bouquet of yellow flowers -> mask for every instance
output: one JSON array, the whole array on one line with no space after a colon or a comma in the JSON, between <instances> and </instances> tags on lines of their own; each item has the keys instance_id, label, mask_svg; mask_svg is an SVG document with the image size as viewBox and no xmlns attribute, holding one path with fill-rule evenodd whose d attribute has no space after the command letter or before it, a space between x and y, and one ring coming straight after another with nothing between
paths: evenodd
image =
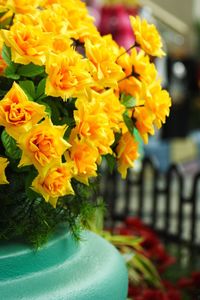
<instances>
[{"instance_id":1,"label":"bouquet of yellow flowers","mask_svg":"<svg viewBox=\"0 0 200 300\"><path fill-rule=\"evenodd\" d=\"M138 17L129 17L135 37L135 44L128 50L118 46L110 35L104 36L100 35L84 3L79 0L5 0L0 2L0 22L1 26L0 45L0 135L0 239L21 236L36 244L44 241L48 234L60 223L65 222L74 233L85 223L96 204L89 201L90 192L94 185L94 180L97 176L102 159L106 159L111 166L115 164L124 179L128 168L133 167L134 160L138 157L138 145L135 135L137 130L146 144L149 134L154 134L154 126L160 127L168 115L171 102L168 93L161 88L161 82L151 58L164 55L161 39L154 25L150 25Z\"/></svg>"}]
</instances>

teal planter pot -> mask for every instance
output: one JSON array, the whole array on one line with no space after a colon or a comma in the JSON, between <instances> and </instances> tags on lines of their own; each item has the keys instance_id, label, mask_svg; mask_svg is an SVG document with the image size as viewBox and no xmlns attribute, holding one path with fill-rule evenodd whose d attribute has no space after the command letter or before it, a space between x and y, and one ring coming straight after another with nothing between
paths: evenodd
<instances>
[{"instance_id":1,"label":"teal planter pot","mask_svg":"<svg viewBox=\"0 0 200 300\"><path fill-rule=\"evenodd\" d=\"M35 251L23 244L17 243L5 243L1 242L0 247L0 295L1 299L10 300L62 300L125 300L127 295L128 283L128 279L127 270L123 259L119 252L109 243L98 235L88 231L84 231L81 236L81 241L77 243L73 239L70 234L65 231L61 230L42 248Z\"/></svg>"}]
</instances>

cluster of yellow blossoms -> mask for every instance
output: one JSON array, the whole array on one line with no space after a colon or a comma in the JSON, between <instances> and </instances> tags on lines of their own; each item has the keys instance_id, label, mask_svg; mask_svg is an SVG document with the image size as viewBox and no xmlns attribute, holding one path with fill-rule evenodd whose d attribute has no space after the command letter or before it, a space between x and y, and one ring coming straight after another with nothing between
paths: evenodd
<instances>
[{"instance_id":1,"label":"cluster of yellow blossoms","mask_svg":"<svg viewBox=\"0 0 200 300\"><path fill-rule=\"evenodd\" d=\"M31 96L23 88L23 74L18 76L0 101L0 126L15 140L18 147L21 151L21 156L18 167L29 166L34 166L38 174L34 179L31 186L34 190L42 195L46 201L56 206L59 197L74 193L71 184L72 177L86 184L90 178L97 176L97 168L101 162L102 156L111 155L115 158L120 173L125 179L128 168L132 167L134 161L138 156L138 144L134 134L136 128L146 144L149 134L154 134L154 126L159 128L168 115L171 102L167 91L163 90L155 66L151 61L151 57L160 57L164 54L160 37L154 25L150 25L145 21L130 16L130 20L137 44L128 51L115 43L110 35L102 37L99 33L87 11L85 4L79 0L5 0L0 2L0 23L11 18L13 23L1 30L0 43L0 48L6 47L11 49L11 61L16 66L36 65L44 69L41 79L45 84L44 93L42 102ZM54 124L53 119L54 110L49 114L45 105L45 100L61 104L63 111L67 111L74 121L72 127L60 116L60 123ZM7 183L5 172L9 161L1 152L0 163L0 184ZM3 55L0 58L0 73L2 77L8 77L7 65ZM34 75L31 79L35 88L38 89L38 77ZM71 103L75 98L75 108Z\"/></svg>"}]
</instances>

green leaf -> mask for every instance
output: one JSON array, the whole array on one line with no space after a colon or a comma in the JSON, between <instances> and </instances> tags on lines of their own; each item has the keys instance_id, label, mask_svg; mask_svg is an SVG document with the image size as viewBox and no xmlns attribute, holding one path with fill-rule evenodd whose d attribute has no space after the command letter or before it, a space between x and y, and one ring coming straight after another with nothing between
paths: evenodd
<instances>
[{"instance_id":1,"label":"green leaf","mask_svg":"<svg viewBox=\"0 0 200 300\"><path fill-rule=\"evenodd\" d=\"M6 63L8 66L11 62L11 49L4 44L2 50L2 57L3 59Z\"/></svg>"},{"instance_id":2,"label":"green leaf","mask_svg":"<svg viewBox=\"0 0 200 300\"><path fill-rule=\"evenodd\" d=\"M45 103L47 103L47 104L50 108L53 113L51 116L51 117L53 124L58 125L60 125L60 112L58 108L58 104L57 101L47 98L49 99L45 99ZM40 101L37 103L41 103Z\"/></svg>"},{"instance_id":3,"label":"green leaf","mask_svg":"<svg viewBox=\"0 0 200 300\"><path fill-rule=\"evenodd\" d=\"M50 106L45 102L39 100L38 102L37 100L37 103L45 106L45 111L48 115L50 118L51 116L52 111Z\"/></svg>"},{"instance_id":4,"label":"green leaf","mask_svg":"<svg viewBox=\"0 0 200 300\"><path fill-rule=\"evenodd\" d=\"M6 92L6 91L0 89L0 98L3 98L5 96Z\"/></svg>"},{"instance_id":5,"label":"green leaf","mask_svg":"<svg viewBox=\"0 0 200 300\"><path fill-rule=\"evenodd\" d=\"M35 87L33 81L29 80L25 80L27 81L20 81L19 84L20 86L24 91L27 95L27 96L33 100L35 97Z\"/></svg>"},{"instance_id":6,"label":"green leaf","mask_svg":"<svg viewBox=\"0 0 200 300\"><path fill-rule=\"evenodd\" d=\"M125 111L123 115L123 118L126 125L129 131L132 135L134 135L134 131L135 125L133 119L129 117L128 111Z\"/></svg>"},{"instance_id":7,"label":"green leaf","mask_svg":"<svg viewBox=\"0 0 200 300\"><path fill-rule=\"evenodd\" d=\"M136 100L133 96L129 95L127 95L124 93L122 93L121 96L121 103L127 108L132 108L136 106Z\"/></svg>"},{"instance_id":8,"label":"green leaf","mask_svg":"<svg viewBox=\"0 0 200 300\"><path fill-rule=\"evenodd\" d=\"M7 78L10 78L16 80L20 78L21 77L17 74L16 73L17 65L11 62L10 63L5 70L4 73Z\"/></svg>"},{"instance_id":9,"label":"green leaf","mask_svg":"<svg viewBox=\"0 0 200 300\"><path fill-rule=\"evenodd\" d=\"M46 97L45 92L46 82L46 78L43 78L39 83L36 90L36 99L40 99L44 97Z\"/></svg>"},{"instance_id":10,"label":"green leaf","mask_svg":"<svg viewBox=\"0 0 200 300\"><path fill-rule=\"evenodd\" d=\"M13 159L20 159L21 155L21 151L18 147L15 140L9 135L8 135L6 131L4 130L1 135L1 139L4 147L6 151L6 155Z\"/></svg>"},{"instance_id":11,"label":"green leaf","mask_svg":"<svg viewBox=\"0 0 200 300\"><path fill-rule=\"evenodd\" d=\"M116 161L114 156L110 154L106 154L108 155L105 155L105 158L107 162L110 173L112 173L115 167Z\"/></svg>"},{"instance_id":12,"label":"green leaf","mask_svg":"<svg viewBox=\"0 0 200 300\"><path fill-rule=\"evenodd\" d=\"M41 66L35 65L32 63L31 63L27 65L23 65L19 67L17 73L21 76L29 77L33 77L41 74L44 73L44 66Z\"/></svg>"},{"instance_id":13,"label":"green leaf","mask_svg":"<svg viewBox=\"0 0 200 300\"><path fill-rule=\"evenodd\" d=\"M38 197L38 193L35 192L31 187L32 183L34 179L38 174L37 170L32 166L29 167L30 169L27 176L26 177L25 184L26 190L26 194L29 199L29 200L33 200L37 198Z\"/></svg>"},{"instance_id":14,"label":"green leaf","mask_svg":"<svg viewBox=\"0 0 200 300\"><path fill-rule=\"evenodd\" d=\"M143 255L138 253L136 253L133 258L132 261L134 268L137 268L143 275L146 280L154 286L156 287L160 287L161 286L160 279L159 275L155 267L151 261Z\"/></svg>"}]
</instances>

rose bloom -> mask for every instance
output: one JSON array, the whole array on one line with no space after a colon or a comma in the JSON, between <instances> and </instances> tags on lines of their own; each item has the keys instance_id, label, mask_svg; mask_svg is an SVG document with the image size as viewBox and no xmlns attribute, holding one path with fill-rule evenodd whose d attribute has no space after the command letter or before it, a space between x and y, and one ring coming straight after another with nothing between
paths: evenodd
<instances>
[{"instance_id":1,"label":"rose bloom","mask_svg":"<svg viewBox=\"0 0 200 300\"><path fill-rule=\"evenodd\" d=\"M124 104L123 106L121 103L118 97L117 97L112 89L109 89L103 93L99 95L99 101L102 102L104 111L107 115L110 123L110 127L112 128L114 132L120 131L119 123L122 123L123 121L123 114L125 110Z\"/></svg>"},{"instance_id":2,"label":"rose bloom","mask_svg":"<svg viewBox=\"0 0 200 300\"><path fill-rule=\"evenodd\" d=\"M131 50L130 60L133 67L133 70L134 74L138 74L136 76L141 80L148 83L149 84L153 82L151 81L155 81L158 76L158 73L154 64L150 62L150 58L149 57L143 50L137 51L136 47Z\"/></svg>"},{"instance_id":3,"label":"rose bloom","mask_svg":"<svg viewBox=\"0 0 200 300\"><path fill-rule=\"evenodd\" d=\"M7 178L6 180L5 170L8 164L8 160L6 158L0 157L0 184L4 184L8 183Z\"/></svg>"},{"instance_id":4,"label":"rose bloom","mask_svg":"<svg viewBox=\"0 0 200 300\"><path fill-rule=\"evenodd\" d=\"M74 119L75 117L77 131L80 137L85 138L96 147L101 155L112 153L110 146L114 143L114 135L113 131L110 127L109 119L109 115L104 111L104 103L100 101L95 93L91 93L88 90L88 95L85 97L81 97L76 100L76 106L77 110L74 111Z\"/></svg>"},{"instance_id":5,"label":"rose bloom","mask_svg":"<svg viewBox=\"0 0 200 300\"><path fill-rule=\"evenodd\" d=\"M57 202L58 198L66 195L73 194L74 194L74 192L70 182L71 178L71 169L72 165L68 163L61 163L57 165L54 165L50 168L48 169L46 173L42 175L40 174L35 178L32 184L32 189L41 194L44 198L46 202L50 202L50 204L54 207L56 207Z\"/></svg>"},{"instance_id":6,"label":"rose bloom","mask_svg":"<svg viewBox=\"0 0 200 300\"><path fill-rule=\"evenodd\" d=\"M123 179L124 178L125 178L127 173L127 169L131 167L133 167L134 161L135 160L137 159L138 155L138 144L132 135L127 131L125 134L123 134L119 141L118 145L116 149L118 166L118 170L121 174Z\"/></svg>"},{"instance_id":7,"label":"rose bloom","mask_svg":"<svg viewBox=\"0 0 200 300\"><path fill-rule=\"evenodd\" d=\"M55 36L62 34L67 34L68 32L68 23L69 25L68 16L68 11L60 5L58 4L54 6L51 6L51 8L43 9L45 10L40 10L40 13L39 18L41 23L40 23L43 30L43 31L48 32L52 32L56 35ZM56 19L56 23L55 21Z\"/></svg>"},{"instance_id":8,"label":"rose bloom","mask_svg":"<svg viewBox=\"0 0 200 300\"><path fill-rule=\"evenodd\" d=\"M22 156L19 165L19 167L33 164L36 168L38 170L41 172L47 168L55 161L60 161L63 154L70 146L63 138L66 129L65 125L61 126L57 126L53 125L50 119L46 118L43 122L37 124L30 129L30 131L20 137L18 141L18 145L22 150Z\"/></svg>"},{"instance_id":9,"label":"rose bloom","mask_svg":"<svg viewBox=\"0 0 200 300\"><path fill-rule=\"evenodd\" d=\"M11 8L14 12L23 14L30 13L34 12L36 8L40 5L41 1L42 0L7 0L5 4L7 7Z\"/></svg>"},{"instance_id":10,"label":"rose bloom","mask_svg":"<svg viewBox=\"0 0 200 300\"><path fill-rule=\"evenodd\" d=\"M154 24L148 24L146 20L145 19L141 20L139 16L134 17L130 16L131 27L132 26L136 41L144 51L148 54L152 56L161 57L166 54L163 52L162 48L162 42L159 34Z\"/></svg>"},{"instance_id":11,"label":"rose bloom","mask_svg":"<svg viewBox=\"0 0 200 300\"><path fill-rule=\"evenodd\" d=\"M116 63L116 58L117 60L116 54L108 50L108 46L106 42L106 40L102 39L98 40L100 41L94 45L88 38L85 42L85 46L86 54L87 58L90 60L91 64L91 73L95 81L96 86L100 88L105 87L117 88L117 82L121 79L125 77L125 75L123 71L122 70L121 66Z\"/></svg>"},{"instance_id":12,"label":"rose bloom","mask_svg":"<svg viewBox=\"0 0 200 300\"><path fill-rule=\"evenodd\" d=\"M48 57L46 65L46 72L48 76L46 83L46 87L45 94L55 97L60 97L64 100L70 97L74 97L78 91L82 91L85 88L91 86L93 82L88 68L88 63L87 59L84 59L81 55L71 48L60 54L51 53Z\"/></svg>"},{"instance_id":13,"label":"rose bloom","mask_svg":"<svg viewBox=\"0 0 200 300\"><path fill-rule=\"evenodd\" d=\"M18 139L21 134L29 130L33 125L37 123L46 115L45 111L45 107L36 103L32 101L29 101L27 96L22 89L18 84L14 82L11 88L8 92L0 102L0 125L4 126L8 134L12 136L13 138Z\"/></svg>"},{"instance_id":14,"label":"rose bloom","mask_svg":"<svg viewBox=\"0 0 200 300\"><path fill-rule=\"evenodd\" d=\"M88 142L87 139L79 139L76 135L75 129L74 131L73 129L69 140L71 147L66 151L65 156L67 161L73 161L76 167L74 176L77 180L86 184L88 184L88 178L93 177L97 176L97 162L99 158L99 153L97 149L93 144Z\"/></svg>"},{"instance_id":15,"label":"rose bloom","mask_svg":"<svg viewBox=\"0 0 200 300\"><path fill-rule=\"evenodd\" d=\"M145 101L147 107L152 111L155 116L154 124L155 124L158 129L161 127L162 123L165 123L166 117L169 116L169 111L171 104L171 99L168 92L167 91L162 89L159 81L153 81L151 85L150 85L146 94Z\"/></svg>"},{"instance_id":16,"label":"rose bloom","mask_svg":"<svg viewBox=\"0 0 200 300\"><path fill-rule=\"evenodd\" d=\"M37 65L44 65L46 61L46 54L51 46L52 44L52 33L43 32L40 26L34 26L29 24L25 24L18 22L12 26L10 30L2 30L2 36L6 45L11 48L11 52L12 60L16 63L25 64L33 63Z\"/></svg>"},{"instance_id":17,"label":"rose bloom","mask_svg":"<svg viewBox=\"0 0 200 300\"><path fill-rule=\"evenodd\" d=\"M153 123L155 120L155 116L148 107L136 107L133 111L133 115L136 120L136 127L138 130L145 144L146 143L147 145L148 141L148 134L154 135L154 130Z\"/></svg>"}]
</instances>

